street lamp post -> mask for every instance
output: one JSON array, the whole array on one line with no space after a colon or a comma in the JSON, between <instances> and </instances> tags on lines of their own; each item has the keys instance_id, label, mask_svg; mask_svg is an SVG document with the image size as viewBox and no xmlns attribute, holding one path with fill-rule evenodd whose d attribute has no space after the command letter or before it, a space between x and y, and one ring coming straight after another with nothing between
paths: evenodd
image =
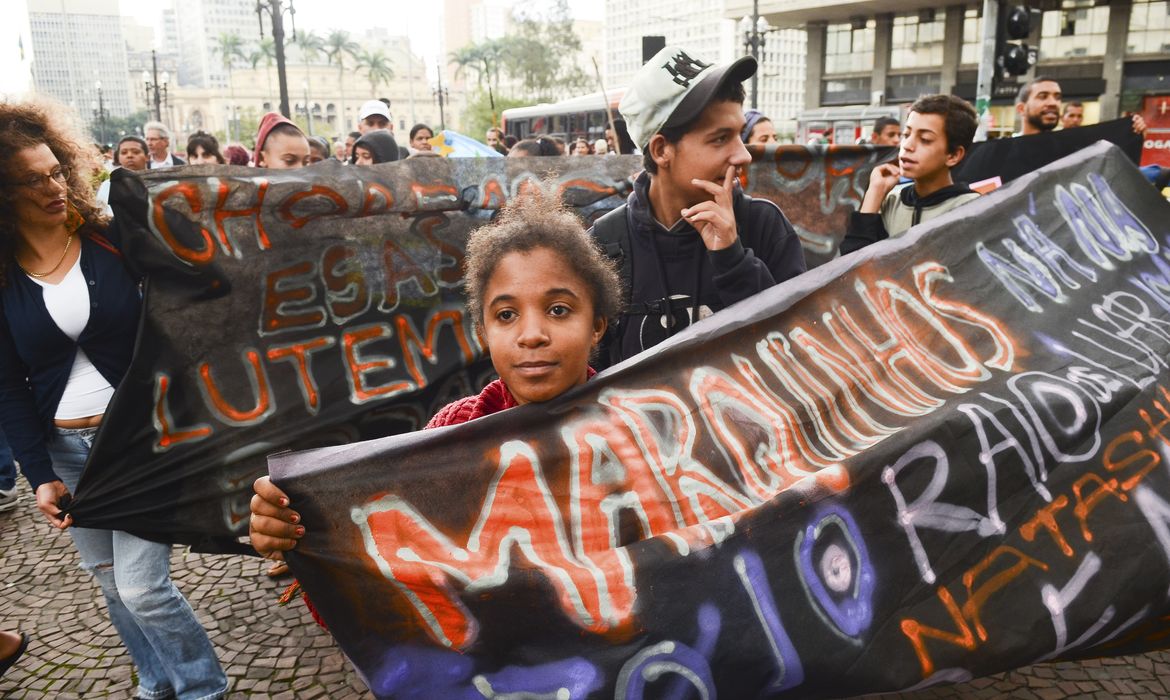
<instances>
[{"instance_id":1,"label":"street lamp post","mask_svg":"<svg viewBox=\"0 0 1170 700\"><path fill-rule=\"evenodd\" d=\"M105 118L106 114L104 106L103 94L101 80L95 81L95 88L97 97L97 101L93 106L94 115L99 120L99 137L102 144L106 144Z\"/></svg>"},{"instance_id":2,"label":"street lamp post","mask_svg":"<svg viewBox=\"0 0 1170 700\"><path fill-rule=\"evenodd\" d=\"M742 18L738 24L738 28L744 37L743 44L746 51L759 62L761 51L765 45L765 35L773 29L765 17L759 16L759 0L753 0L753 14ZM758 84L759 68L751 77L751 109L758 109Z\"/></svg>"},{"instance_id":3,"label":"street lamp post","mask_svg":"<svg viewBox=\"0 0 1170 700\"><path fill-rule=\"evenodd\" d=\"M440 114L440 130L445 130L445 120L444 101L449 102L449 94L447 90L442 84L442 74L440 66L436 66L437 82L437 88L433 91L438 103Z\"/></svg>"},{"instance_id":4,"label":"street lamp post","mask_svg":"<svg viewBox=\"0 0 1170 700\"><path fill-rule=\"evenodd\" d=\"M161 112L161 104L167 93L167 85L169 81L169 73L164 71L161 84L159 80L156 51L152 49L152 71L148 72L144 70L142 74L142 80L145 86L147 102L153 105L154 117L156 121L162 121Z\"/></svg>"},{"instance_id":5,"label":"street lamp post","mask_svg":"<svg viewBox=\"0 0 1170 700\"><path fill-rule=\"evenodd\" d=\"M260 38L264 36L263 21L264 12L268 13L272 27L280 97L280 111L283 116L290 119L289 97L285 63L285 35L283 25L283 13L287 10L291 20L293 38L296 38L295 19L295 9L293 0L289 0L285 8L283 0L257 0L256 11L260 27Z\"/></svg>"}]
</instances>

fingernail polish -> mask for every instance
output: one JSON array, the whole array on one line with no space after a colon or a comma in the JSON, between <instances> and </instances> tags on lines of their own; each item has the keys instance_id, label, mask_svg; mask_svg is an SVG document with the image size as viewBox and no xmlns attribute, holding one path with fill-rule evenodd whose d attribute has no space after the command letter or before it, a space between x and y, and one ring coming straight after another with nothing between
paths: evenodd
<instances>
[{"instance_id":1,"label":"fingernail polish","mask_svg":"<svg viewBox=\"0 0 1170 700\"><path fill-rule=\"evenodd\" d=\"M301 536L305 533L305 528L302 526L298 526L296 529L296 534L298 537Z\"/></svg>"},{"instance_id":2,"label":"fingernail polish","mask_svg":"<svg viewBox=\"0 0 1170 700\"><path fill-rule=\"evenodd\" d=\"M293 513L290 517L290 521L293 523L298 523L300 519L298 514Z\"/></svg>"}]
</instances>

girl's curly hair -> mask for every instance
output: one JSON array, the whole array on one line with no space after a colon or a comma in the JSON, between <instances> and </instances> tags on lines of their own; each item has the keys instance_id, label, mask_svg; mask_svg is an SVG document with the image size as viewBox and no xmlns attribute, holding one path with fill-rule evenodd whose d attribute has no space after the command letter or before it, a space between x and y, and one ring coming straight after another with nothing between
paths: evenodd
<instances>
[{"instance_id":1,"label":"girl's curly hair","mask_svg":"<svg viewBox=\"0 0 1170 700\"><path fill-rule=\"evenodd\" d=\"M508 203L493 222L472 232L467 243L464 280L470 314L478 328L482 330L484 293L491 276L504 256L514 252L527 252L540 248L546 248L562 256L583 280L591 293L595 316L606 318L611 327L622 310L623 298L622 284L614 262L605 256L583 226L581 220L564 205L549 182L540 187L531 182L523 192Z\"/></svg>"},{"instance_id":2,"label":"girl's curly hair","mask_svg":"<svg viewBox=\"0 0 1170 700\"><path fill-rule=\"evenodd\" d=\"M92 148L70 116L72 112L63 106L40 102L18 102L0 101L0 287L7 283L9 268L13 264L18 233L14 207L14 155L21 150L43 144L48 146L60 163L68 169L67 199L88 224L103 225L108 221L102 207L96 200L91 180L92 174L101 167L96 151Z\"/></svg>"}]
</instances>

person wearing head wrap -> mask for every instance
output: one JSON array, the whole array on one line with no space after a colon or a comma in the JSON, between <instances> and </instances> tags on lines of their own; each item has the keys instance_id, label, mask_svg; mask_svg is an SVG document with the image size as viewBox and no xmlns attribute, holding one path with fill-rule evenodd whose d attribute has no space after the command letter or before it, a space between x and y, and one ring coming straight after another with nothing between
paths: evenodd
<instances>
[{"instance_id":1,"label":"person wearing head wrap","mask_svg":"<svg viewBox=\"0 0 1170 700\"><path fill-rule=\"evenodd\" d=\"M279 113L269 112L263 116L260 123L255 146L255 167L282 169L300 168L308 165L310 154L309 142L299 127Z\"/></svg>"},{"instance_id":2,"label":"person wearing head wrap","mask_svg":"<svg viewBox=\"0 0 1170 700\"><path fill-rule=\"evenodd\" d=\"M395 161L399 159L399 147L394 137L390 131L383 129L378 129L366 133L354 143L352 163L359 165L369 165Z\"/></svg>"},{"instance_id":3,"label":"person wearing head wrap","mask_svg":"<svg viewBox=\"0 0 1170 700\"><path fill-rule=\"evenodd\" d=\"M778 142L776 132L771 120L758 110L750 109L745 112L745 125L741 133L741 140L746 144L765 144Z\"/></svg>"}]
</instances>

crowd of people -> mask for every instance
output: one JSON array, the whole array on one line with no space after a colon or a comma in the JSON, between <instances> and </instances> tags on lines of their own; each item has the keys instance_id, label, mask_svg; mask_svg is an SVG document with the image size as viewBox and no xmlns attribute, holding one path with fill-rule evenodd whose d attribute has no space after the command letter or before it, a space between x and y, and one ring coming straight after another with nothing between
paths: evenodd
<instances>
[{"instance_id":1,"label":"crowd of people","mask_svg":"<svg viewBox=\"0 0 1170 700\"><path fill-rule=\"evenodd\" d=\"M747 146L777 142L773 122L757 110L744 110L744 84L758 68L751 56L717 66L680 47L667 47L639 71L619 106L623 127L595 140L538 136L517 141L497 128L486 131L484 144L510 157L641 153L642 166L626 202L588 229L550 193L536 189L510 203L499 218L474 232L468 244L465 275L469 311L485 341L499 380L441 410L426 427L457 424L523 404L549 401L608 367L663 342L686 327L807 270L800 240L784 213L772 202L744 194L735 175L752 160ZM15 458L47 522L71 535L85 571L98 580L111 620L137 669L137 698L216 698L226 693L229 684L207 635L169 575L169 547L119 531L73 527L67 508L108 403L129 365L142 301L140 280L123 258L121 232L94 189L97 154L51 110L29 103L0 104L3 193L0 215L0 421L8 442L0 441L0 511L16 506ZM971 148L978 122L973 106L952 95L928 95L912 103L905 121L878 119L870 142L899 148L896 160L876 168L840 249L842 255L904 232L980 196L950 174ZM403 147L395 136L388 104L372 99L362 105L354 132L334 142L306 135L293 121L273 112L262 117L252 149L234 143L223 149L215 137L202 131L189 137L184 156L173 152L170 131L158 121L144 125L143 136L124 136L110 153L111 166L131 170L231 164L273 169L301 168L329 160L361 166L434 155L435 130L424 124L413 126ZM249 534L256 551L278 562L308 531L288 497L265 477L255 483ZM1024 134L1077 125L1072 103L1062 113L1059 84L1040 77L1025 86L1018 104ZM1 632L0 673L15 663L29 643L27 635Z\"/></svg>"}]
</instances>

